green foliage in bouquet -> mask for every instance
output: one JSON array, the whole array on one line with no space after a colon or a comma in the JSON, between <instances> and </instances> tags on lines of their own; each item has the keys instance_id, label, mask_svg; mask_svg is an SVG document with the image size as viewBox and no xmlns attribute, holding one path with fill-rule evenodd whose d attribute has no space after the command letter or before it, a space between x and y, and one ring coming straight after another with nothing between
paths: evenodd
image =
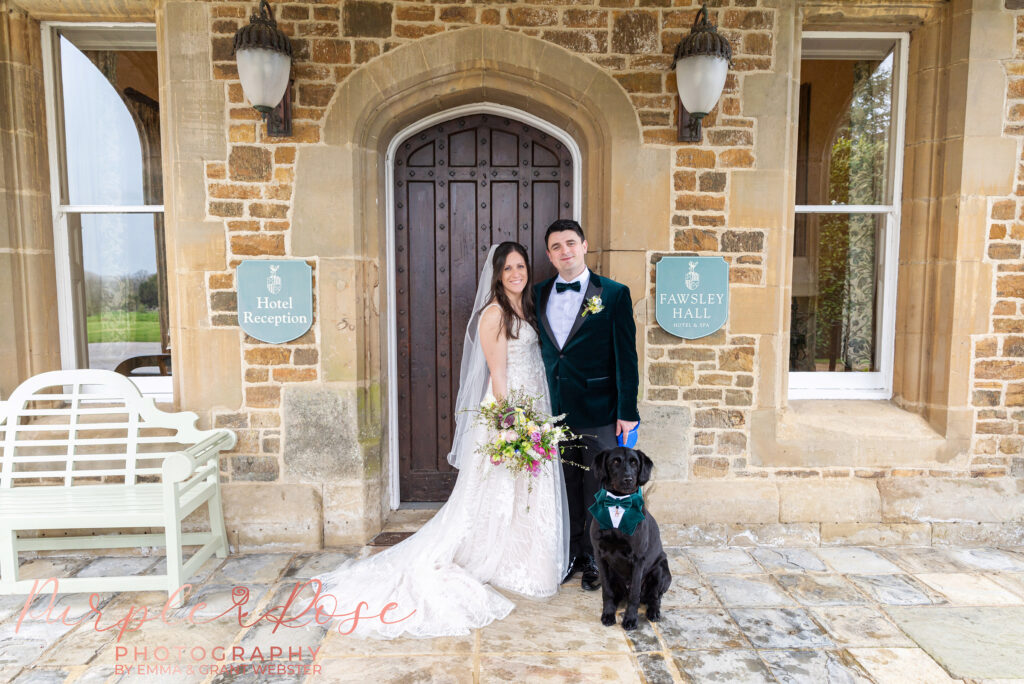
<instances>
[{"instance_id":1,"label":"green foliage in bouquet","mask_svg":"<svg viewBox=\"0 0 1024 684\"><path fill-rule=\"evenodd\" d=\"M479 447L478 452L487 457L496 466L504 465L515 475L528 475L536 478L545 464L556 460L558 444L575 437L566 427L557 424L564 416L552 417L534 408L538 398L521 391L513 391L501 401L490 400L480 404L479 419L494 436Z\"/></svg>"}]
</instances>

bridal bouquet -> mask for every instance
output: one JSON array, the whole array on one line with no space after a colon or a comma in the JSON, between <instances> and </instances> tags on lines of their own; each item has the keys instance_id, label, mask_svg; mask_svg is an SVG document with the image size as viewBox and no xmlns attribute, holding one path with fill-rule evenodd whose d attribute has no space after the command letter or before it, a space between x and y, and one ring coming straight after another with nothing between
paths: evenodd
<instances>
[{"instance_id":1,"label":"bridal bouquet","mask_svg":"<svg viewBox=\"0 0 1024 684\"><path fill-rule=\"evenodd\" d=\"M480 420L495 432L495 438L480 445L479 451L495 465L504 465L515 474L527 473L534 477L538 476L543 464L555 459L559 442L572 438L572 434L566 427L555 424L559 418L548 416L534 409L536 398L523 392L513 391L502 401L490 400L483 403L480 408Z\"/></svg>"}]
</instances>

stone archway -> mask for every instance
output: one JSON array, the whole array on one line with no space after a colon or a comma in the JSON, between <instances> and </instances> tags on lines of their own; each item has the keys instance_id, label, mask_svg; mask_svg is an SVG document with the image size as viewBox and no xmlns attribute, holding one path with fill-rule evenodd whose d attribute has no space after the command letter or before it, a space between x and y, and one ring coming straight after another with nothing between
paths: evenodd
<instances>
[{"instance_id":1,"label":"stone archway","mask_svg":"<svg viewBox=\"0 0 1024 684\"><path fill-rule=\"evenodd\" d=\"M385 154L397 132L432 114L473 103L490 102L526 111L565 131L578 142L581 154L583 195L580 214L599 270L633 285L633 292L641 293L648 250L661 249L669 219L670 150L643 146L639 119L625 91L609 74L585 59L539 39L497 28L474 28L448 32L399 47L357 70L338 88L326 116L320 145L301 148L297 157L292 244L293 255L318 259L322 378L354 409L358 449L345 450L359 461L344 469L352 479L324 484L325 544L342 543L368 538L378 527L392 500L387 390L387 317L391 315L383 271L386 258Z\"/></svg>"}]
</instances>

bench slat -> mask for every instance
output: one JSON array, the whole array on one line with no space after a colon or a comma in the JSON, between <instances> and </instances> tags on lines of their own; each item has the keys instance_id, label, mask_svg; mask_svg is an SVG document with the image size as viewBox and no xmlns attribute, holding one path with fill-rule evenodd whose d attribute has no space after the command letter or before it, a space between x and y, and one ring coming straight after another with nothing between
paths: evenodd
<instances>
[{"instance_id":1,"label":"bench slat","mask_svg":"<svg viewBox=\"0 0 1024 684\"><path fill-rule=\"evenodd\" d=\"M68 471L63 470L59 471L13 471L8 476L13 480L27 480L43 478L64 478L68 476ZM126 472L122 469L113 470L109 469L78 469L71 471L71 478L87 478L103 476L115 476L122 477ZM135 472L136 476L160 476L162 472L160 468L137 468ZM68 484L63 486L72 487L91 486L89 485L76 485ZM123 483L110 483L118 486ZM59 485L51 485L56 487Z\"/></svg>"},{"instance_id":2,"label":"bench slat","mask_svg":"<svg viewBox=\"0 0 1024 684\"><path fill-rule=\"evenodd\" d=\"M14 448L39 447L47 447L54 446L65 447L70 444L76 446L93 446L117 444L126 444L126 438L83 438L75 437L71 438L44 440L20 440L16 439L10 442ZM140 444L155 444L178 443L175 438L167 436L134 436L127 439ZM76 425L75 430L81 429Z\"/></svg>"},{"instance_id":3,"label":"bench slat","mask_svg":"<svg viewBox=\"0 0 1024 684\"><path fill-rule=\"evenodd\" d=\"M0 519L6 527L14 529L42 529L104 527L143 527L151 525L163 526L164 520L161 484L147 485L96 485L92 486L20 488L9 490L0 501ZM191 510L211 496L216 486L209 482L190 491L181 499L181 508ZM113 490L109 491L90 491L80 494L81 490Z\"/></svg>"},{"instance_id":4,"label":"bench slat","mask_svg":"<svg viewBox=\"0 0 1024 684\"><path fill-rule=\"evenodd\" d=\"M76 423L73 427L68 423L46 423L12 426L0 429L18 432L46 432L50 431L59 432L67 431L71 427L77 430L126 430L134 426L128 422L116 422L114 423ZM160 430L174 429L158 425L151 425L143 423L137 426L141 429Z\"/></svg>"},{"instance_id":5,"label":"bench slat","mask_svg":"<svg viewBox=\"0 0 1024 684\"><path fill-rule=\"evenodd\" d=\"M36 463L63 462L67 460L65 456L54 454L36 455L16 456L12 459L14 463ZM76 454L70 459L74 462L119 461L125 459L126 454ZM143 452L136 454L136 460L161 460L178 451L168 452Z\"/></svg>"},{"instance_id":6,"label":"bench slat","mask_svg":"<svg viewBox=\"0 0 1024 684\"><path fill-rule=\"evenodd\" d=\"M13 413L17 416L40 416L63 415L68 416L73 415L92 415L115 414L126 414L131 410L126 407L123 406L119 407L91 408L60 408L38 409L22 409Z\"/></svg>"}]
</instances>

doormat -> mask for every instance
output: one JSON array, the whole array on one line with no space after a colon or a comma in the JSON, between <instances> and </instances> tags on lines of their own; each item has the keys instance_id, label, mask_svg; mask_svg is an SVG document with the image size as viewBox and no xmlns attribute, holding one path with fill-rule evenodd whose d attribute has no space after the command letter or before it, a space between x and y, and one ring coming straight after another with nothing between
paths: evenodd
<instances>
[{"instance_id":1,"label":"doormat","mask_svg":"<svg viewBox=\"0 0 1024 684\"><path fill-rule=\"evenodd\" d=\"M397 544L413 534L413 532L382 532L374 537L368 544L370 546L378 546L383 547L392 546Z\"/></svg>"}]
</instances>

